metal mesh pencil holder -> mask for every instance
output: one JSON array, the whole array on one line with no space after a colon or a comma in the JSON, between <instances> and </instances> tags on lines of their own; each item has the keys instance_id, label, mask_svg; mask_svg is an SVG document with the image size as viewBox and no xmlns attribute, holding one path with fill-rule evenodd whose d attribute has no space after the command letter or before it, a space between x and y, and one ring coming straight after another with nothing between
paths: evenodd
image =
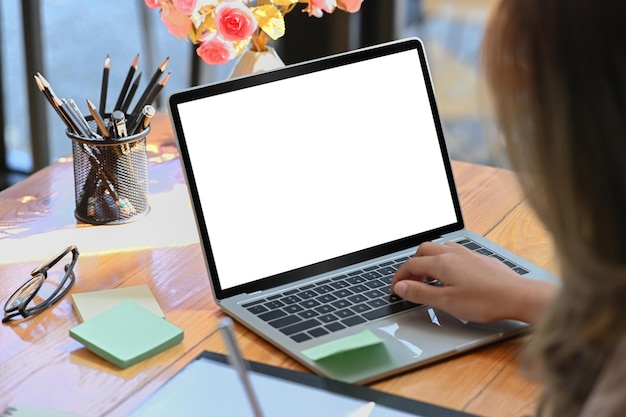
<instances>
[{"instance_id":1,"label":"metal mesh pencil holder","mask_svg":"<svg viewBox=\"0 0 626 417\"><path fill-rule=\"evenodd\" d=\"M121 224L134 221L147 215L150 209L148 201L148 175L146 145L146 137L150 130L149 125L146 129L131 136L115 139L87 138L66 130L67 135L72 141L76 209L74 213L77 219L90 224ZM92 127L96 131L95 121L89 120Z\"/></svg>"}]
</instances>

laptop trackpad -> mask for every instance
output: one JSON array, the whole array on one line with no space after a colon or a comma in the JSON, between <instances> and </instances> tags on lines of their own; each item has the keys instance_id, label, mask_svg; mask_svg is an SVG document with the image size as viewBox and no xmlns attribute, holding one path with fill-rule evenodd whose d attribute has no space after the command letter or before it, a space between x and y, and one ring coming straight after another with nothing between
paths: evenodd
<instances>
[{"instance_id":1,"label":"laptop trackpad","mask_svg":"<svg viewBox=\"0 0 626 417\"><path fill-rule=\"evenodd\" d=\"M322 358L316 362L327 374L333 378L351 382L367 382L369 378L381 376L398 369L410 369L418 364L426 364L493 341L502 338L504 333L508 333L517 328L521 330L527 326L519 322L505 321L484 325L466 322L437 309L426 306L389 318L371 323L368 328L375 336L383 340L381 343Z\"/></svg>"}]
</instances>

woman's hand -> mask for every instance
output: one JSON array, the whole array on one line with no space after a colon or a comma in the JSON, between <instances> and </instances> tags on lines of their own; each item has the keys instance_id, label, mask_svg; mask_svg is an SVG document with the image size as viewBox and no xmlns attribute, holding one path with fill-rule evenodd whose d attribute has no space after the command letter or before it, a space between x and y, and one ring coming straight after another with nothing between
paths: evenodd
<instances>
[{"instance_id":1,"label":"woman's hand","mask_svg":"<svg viewBox=\"0 0 626 417\"><path fill-rule=\"evenodd\" d=\"M488 322L503 319L515 319L530 323L536 323L556 294L558 288L552 284L522 277L498 260L472 251L455 243L438 244L428 242L421 244L415 255L399 268L391 283L392 292L404 299L419 304L427 304L445 311L461 319L477 322ZM425 283L433 279L439 281L442 285L438 286Z\"/></svg>"}]
</instances>

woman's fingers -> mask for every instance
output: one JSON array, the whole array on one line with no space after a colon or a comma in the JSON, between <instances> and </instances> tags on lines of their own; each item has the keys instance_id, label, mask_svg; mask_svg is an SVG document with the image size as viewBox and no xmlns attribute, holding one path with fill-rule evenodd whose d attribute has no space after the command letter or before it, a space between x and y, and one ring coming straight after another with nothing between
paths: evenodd
<instances>
[{"instance_id":1,"label":"woman's fingers","mask_svg":"<svg viewBox=\"0 0 626 417\"><path fill-rule=\"evenodd\" d=\"M396 272L391 284L392 292L404 299L419 304L427 304L444 310L460 318L472 321L488 321L504 317L509 314L510 298L516 296L515 289L521 280L518 275L496 259L481 255L459 245L424 243L418 250L415 256L406 261ZM432 285L425 283L436 279L441 285Z\"/></svg>"}]
</instances>

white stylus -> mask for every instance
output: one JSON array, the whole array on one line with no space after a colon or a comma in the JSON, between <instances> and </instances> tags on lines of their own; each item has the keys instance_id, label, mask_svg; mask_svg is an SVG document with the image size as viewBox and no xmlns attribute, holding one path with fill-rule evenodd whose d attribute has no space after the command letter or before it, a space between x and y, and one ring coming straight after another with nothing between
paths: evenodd
<instances>
[{"instance_id":1,"label":"white stylus","mask_svg":"<svg viewBox=\"0 0 626 417\"><path fill-rule=\"evenodd\" d=\"M233 327L234 327L232 319L229 317L221 319L219 327L226 345L229 352L227 356L231 365L237 372L245 391L252 409L254 417L264 417L259 403L248 376L246 366L234 336Z\"/></svg>"}]
</instances>

